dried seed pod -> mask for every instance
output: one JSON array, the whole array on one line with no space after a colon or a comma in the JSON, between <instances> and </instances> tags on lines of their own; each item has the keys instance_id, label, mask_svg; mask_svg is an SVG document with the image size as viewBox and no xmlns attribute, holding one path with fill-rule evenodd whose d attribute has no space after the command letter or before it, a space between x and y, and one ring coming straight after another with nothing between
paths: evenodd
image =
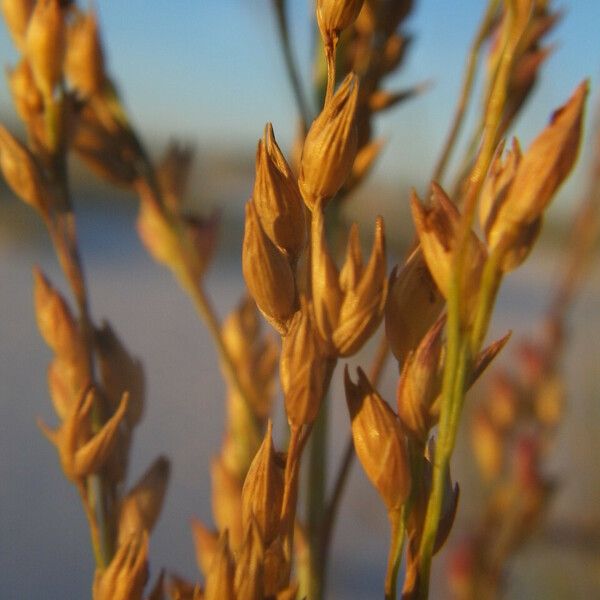
<instances>
[{"instance_id":1,"label":"dried seed pod","mask_svg":"<svg viewBox=\"0 0 600 600\"><path fill-rule=\"evenodd\" d=\"M285 333L296 308L296 291L293 273L289 263L285 256L277 249L266 235L261 226L254 203L251 199L246 206L246 215L242 257L242 264L243 272L248 288L258 307L270 323L281 333Z\"/></svg>"},{"instance_id":2,"label":"dried seed pod","mask_svg":"<svg viewBox=\"0 0 600 600\"><path fill-rule=\"evenodd\" d=\"M25 36L29 22L34 6L34 0L2 0L2 11L6 25L12 37L16 47L21 51L24 51L25 41Z\"/></svg>"},{"instance_id":3,"label":"dried seed pod","mask_svg":"<svg viewBox=\"0 0 600 600\"><path fill-rule=\"evenodd\" d=\"M333 38L338 36L340 32L352 25L360 12L363 4L363 0L318 0L316 8L317 22L325 43Z\"/></svg>"},{"instance_id":4,"label":"dried seed pod","mask_svg":"<svg viewBox=\"0 0 600 600\"><path fill-rule=\"evenodd\" d=\"M242 484L224 465L220 458L215 458L211 464L212 500L212 510L215 523L219 531L229 530L229 540L232 550L236 553L242 544L243 540L242 515L242 503L241 498Z\"/></svg>"},{"instance_id":5,"label":"dried seed pod","mask_svg":"<svg viewBox=\"0 0 600 600\"><path fill-rule=\"evenodd\" d=\"M339 284L339 273L331 256L328 249L325 236L324 217L321 210L317 209L312 213L311 258L311 265L312 269L311 276L314 314L317 327L322 338L331 345L334 330L337 325L340 310L343 299L343 293Z\"/></svg>"},{"instance_id":6,"label":"dried seed pod","mask_svg":"<svg viewBox=\"0 0 600 600\"><path fill-rule=\"evenodd\" d=\"M349 356L357 352L375 331L382 319L386 300L388 283L386 261L384 225L381 217L377 217L375 224L375 234L370 257L367 265L363 267L357 225L353 226L350 233L349 245L345 263L342 268L339 279L344 296L340 311L338 325L333 334L333 343L339 356Z\"/></svg>"},{"instance_id":7,"label":"dried seed pod","mask_svg":"<svg viewBox=\"0 0 600 600\"><path fill-rule=\"evenodd\" d=\"M202 522L197 519L193 518L191 522L192 534L195 550L197 564L199 569L206 577L211 567L211 564L216 553L219 541L219 537L216 532L206 527Z\"/></svg>"},{"instance_id":8,"label":"dried seed pod","mask_svg":"<svg viewBox=\"0 0 600 600\"><path fill-rule=\"evenodd\" d=\"M337 193L351 172L357 149L357 135L355 123L355 116L358 93L358 77L350 73L344 80L337 91L312 124L305 140L302 153L299 185L305 202L310 210L314 210L317 201L331 198Z\"/></svg>"},{"instance_id":9,"label":"dried seed pod","mask_svg":"<svg viewBox=\"0 0 600 600\"><path fill-rule=\"evenodd\" d=\"M142 417L144 405L145 379L141 362L134 357L130 355L108 322L103 322L101 329L96 329L94 339L102 382L105 394L110 403L115 407L125 390L129 393L130 400L127 417L128 423L132 426L138 423Z\"/></svg>"},{"instance_id":10,"label":"dried seed pod","mask_svg":"<svg viewBox=\"0 0 600 600\"><path fill-rule=\"evenodd\" d=\"M497 148L496 153L483 184L480 196L479 209L479 222L487 240L491 228L497 216L498 210L504 201L512 183L518 167L522 158L522 152L517 138L513 138L511 148L503 159L504 141Z\"/></svg>"},{"instance_id":11,"label":"dried seed pod","mask_svg":"<svg viewBox=\"0 0 600 600\"><path fill-rule=\"evenodd\" d=\"M401 270L395 268L390 276L388 293L385 310L385 325L386 335L392 351L400 364L403 364L409 352L415 350L423 337L439 315L444 305L444 299L434 282L427 266L421 249L417 248L409 257Z\"/></svg>"},{"instance_id":12,"label":"dried seed pod","mask_svg":"<svg viewBox=\"0 0 600 600\"><path fill-rule=\"evenodd\" d=\"M264 555L264 545L260 535L259 527L252 518L250 524L247 530L243 545L237 557L237 561L234 584L235 592L235 597L244 600L262 600L264 597L264 573L263 569Z\"/></svg>"},{"instance_id":13,"label":"dried seed pod","mask_svg":"<svg viewBox=\"0 0 600 600\"><path fill-rule=\"evenodd\" d=\"M224 531L220 536L212 563L206 577L206 584L203 598L206 600L236 600L234 589L235 563L229 547L228 538L228 532Z\"/></svg>"},{"instance_id":14,"label":"dried seed pod","mask_svg":"<svg viewBox=\"0 0 600 600\"><path fill-rule=\"evenodd\" d=\"M43 100L41 95L35 84L29 63L26 58L22 58L14 68L8 70L8 82L14 105L18 114L25 124L30 125L32 121L42 113L43 105Z\"/></svg>"},{"instance_id":15,"label":"dried seed pod","mask_svg":"<svg viewBox=\"0 0 600 600\"><path fill-rule=\"evenodd\" d=\"M36 317L39 331L47 344L56 354L65 359L75 359L82 353L82 342L78 327L64 298L52 286L41 270L35 268L33 272L34 280L34 300Z\"/></svg>"},{"instance_id":16,"label":"dried seed pod","mask_svg":"<svg viewBox=\"0 0 600 600\"><path fill-rule=\"evenodd\" d=\"M264 595L267 598L273 598L278 597L279 592L287 587L289 583L289 577L291 569L290 559L287 555L285 547L281 537L277 537L265 550L263 565Z\"/></svg>"},{"instance_id":17,"label":"dried seed pod","mask_svg":"<svg viewBox=\"0 0 600 600\"><path fill-rule=\"evenodd\" d=\"M283 154L278 146L274 136L272 125L267 123L263 137L259 142L256 155L256 175L253 193L253 199L259 219L264 231L271 241L283 252L292 257L297 257L303 249L306 242L306 228L305 207L298 187L297 180L287 163Z\"/></svg>"},{"instance_id":18,"label":"dried seed pod","mask_svg":"<svg viewBox=\"0 0 600 600\"><path fill-rule=\"evenodd\" d=\"M38 425L48 440L57 447L62 468L67 478L72 481L78 481L99 471L107 461L117 440L118 430L127 410L128 398L125 393L119 406L113 415L106 421L98 432L92 435L90 431L89 416L95 400L95 391L91 389L81 396L80 401L73 407L72 411L57 430L52 430L42 421L38 419Z\"/></svg>"},{"instance_id":19,"label":"dried seed pod","mask_svg":"<svg viewBox=\"0 0 600 600\"><path fill-rule=\"evenodd\" d=\"M169 460L162 456L156 459L136 484L122 500L119 511L118 526L118 544L123 543L130 536L144 531L151 532L160 514L169 481L170 467Z\"/></svg>"},{"instance_id":20,"label":"dried seed pod","mask_svg":"<svg viewBox=\"0 0 600 600\"><path fill-rule=\"evenodd\" d=\"M99 34L96 11L90 10L85 13L79 13L75 19L71 22L68 29L65 68L65 74L78 93L84 97L88 97L100 92L105 84L104 58L102 46Z\"/></svg>"},{"instance_id":21,"label":"dried seed pod","mask_svg":"<svg viewBox=\"0 0 600 600\"><path fill-rule=\"evenodd\" d=\"M283 338L280 365L280 374L282 389L284 393L286 413L289 423L294 426L308 425L314 421L318 413L323 396L327 388L333 369L333 362L326 354L326 349L314 325L310 308L304 301L300 310L296 312L292 320L288 334Z\"/></svg>"},{"instance_id":22,"label":"dried seed pod","mask_svg":"<svg viewBox=\"0 0 600 600\"><path fill-rule=\"evenodd\" d=\"M38 0L30 19L26 35L26 54L31 66L33 75L37 86L46 98L51 98L55 88L62 78L63 63L65 50L65 28L64 19L59 0Z\"/></svg>"},{"instance_id":23,"label":"dried seed pod","mask_svg":"<svg viewBox=\"0 0 600 600\"><path fill-rule=\"evenodd\" d=\"M273 446L272 433L272 422L269 421L264 439L247 473L242 490L242 520L244 531L248 530L253 519L256 524L262 540L267 547L279 533L279 520L284 488L284 466Z\"/></svg>"},{"instance_id":24,"label":"dried seed pod","mask_svg":"<svg viewBox=\"0 0 600 600\"><path fill-rule=\"evenodd\" d=\"M520 160L510 187L503 201L499 204L494 220L489 226L488 239L492 251L500 246L502 250L510 250L515 243L523 245L523 238L527 241L535 236L535 227L554 194L570 172L577 157L581 136L584 105L588 92L588 81L580 84L566 104L554 113L550 123L534 141ZM512 259L505 269L513 268L520 262ZM520 254L521 262L528 252L521 250Z\"/></svg>"},{"instance_id":25,"label":"dried seed pod","mask_svg":"<svg viewBox=\"0 0 600 600\"><path fill-rule=\"evenodd\" d=\"M140 150L131 136L112 116L107 120L108 109L100 103L99 109L96 105L98 99L94 97L94 106L89 102L79 111L75 133L72 146L89 169L100 177L119 187L131 190L138 178L138 162L140 158Z\"/></svg>"},{"instance_id":26,"label":"dried seed pod","mask_svg":"<svg viewBox=\"0 0 600 600\"><path fill-rule=\"evenodd\" d=\"M454 265L454 259L460 227L460 215L458 210L439 185L432 183L431 207L424 207L415 192L412 193L411 202L413 218L427 265L440 291L447 299ZM477 299L482 269L487 256L485 248L474 232L470 231L467 238L463 264L461 271L460 296L462 311L461 317L464 322L469 322L473 314L473 307Z\"/></svg>"},{"instance_id":27,"label":"dried seed pod","mask_svg":"<svg viewBox=\"0 0 600 600\"><path fill-rule=\"evenodd\" d=\"M430 430L437 422L438 416L434 407L435 402L441 390L442 378L442 364L441 359L444 343L443 336L446 319L444 315L438 319L425 336L414 353L410 353L406 359L398 384L397 397L398 414L404 428L425 445Z\"/></svg>"},{"instance_id":28,"label":"dried seed pod","mask_svg":"<svg viewBox=\"0 0 600 600\"><path fill-rule=\"evenodd\" d=\"M141 600L144 587L148 578L147 558L148 554L148 532L143 532L137 536L133 536L120 545L110 563L106 569L96 571L93 587L93 600Z\"/></svg>"},{"instance_id":29,"label":"dried seed pod","mask_svg":"<svg viewBox=\"0 0 600 600\"><path fill-rule=\"evenodd\" d=\"M381 321L387 293L385 239L382 219L378 217L375 226L375 236L370 258L366 266L363 265L357 226L352 226L350 233L345 263L339 273L329 253L325 238L323 214L319 209L312 212L312 271L311 276L315 322L320 335L328 343L330 355L347 356L354 354L367 340Z\"/></svg>"},{"instance_id":30,"label":"dried seed pod","mask_svg":"<svg viewBox=\"0 0 600 600\"><path fill-rule=\"evenodd\" d=\"M357 455L368 477L381 496L389 512L399 510L406 500L411 489L411 475L408 460L405 437L398 418L372 387L364 372L358 368L358 384L352 383L346 366L344 381L347 401L352 423L352 434Z\"/></svg>"},{"instance_id":31,"label":"dried seed pod","mask_svg":"<svg viewBox=\"0 0 600 600\"><path fill-rule=\"evenodd\" d=\"M171 141L156 168L156 176L166 205L174 212L180 212L182 207L182 202L190 175L191 168L195 152L194 147L187 144L182 144L176 141Z\"/></svg>"},{"instance_id":32,"label":"dried seed pod","mask_svg":"<svg viewBox=\"0 0 600 600\"><path fill-rule=\"evenodd\" d=\"M45 192L45 183L41 169L30 151L6 130L4 126L0 125L0 168L7 183L17 196L43 214L47 211Z\"/></svg>"}]
</instances>

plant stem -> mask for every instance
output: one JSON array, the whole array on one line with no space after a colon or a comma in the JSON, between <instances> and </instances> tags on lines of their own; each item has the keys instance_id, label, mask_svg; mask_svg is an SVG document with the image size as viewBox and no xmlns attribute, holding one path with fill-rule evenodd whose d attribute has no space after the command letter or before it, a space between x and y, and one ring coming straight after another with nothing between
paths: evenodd
<instances>
[{"instance_id":1,"label":"plant stem","mask_svg":"<svg viewBox=\"0 0 600 600\"><path fill-rule=\"evenodd\" d=\"M306 521L310 561L309 567L308 596L311 600L321 600L324 591L323 587L322 550L321 531L325 514L325 497L327 474L326 470L328 430L329 392L323 399L319 413L313 427L312 435L310 441L309 454L307 494L307 516Z\"/></svg>"},{"instance_id":2,"label":"plant stem","mask_svg":"<svg viewBox=\"0 0 600 600\"><path fill-rule=\"evenodd\" d=\"M197 279L187 273L178 277L183 288L190 296L198 314L204 322L214 340L219 358L226 374L248 406L256 406L253 395L244 384L239 375L239 372L233 359L224 341L221 331L221 326L219 320L210 300L203 289L201 282L197 281ZM254 411L250 413L257 418Z\"/></svg>"},{"instance_id":3,"label":"plant stem","mask_svg":"<svg viewBox=\"0 0 600 600\"><path fill-rule=\"evenodd\" d=\"M391 536L385 582L385 600L396 600L397 576L401 561L405 535L405 516L404 506L402 508L389 514L389 518L391 527Z\"/></svg>"},{"instance_id":4,"label":"plant stem","mask_svg":"<svg viewBox=\"0 0 600 600\"><path fill-rule=\"evenodd\" d=\"M463 123L465 114L472 91L475 75L479 62L482 45L488 36L497 12L499 0L490 0L487 7L475 38L468 54L464 80L452 124L442 151L434 170L432 180L439 182L443 177L450 156Z\"/></svg>"},{"instance_id":5,"label":"plant stem","mask_svg":"<svg viewBox=\"0 0 600 600\"><path fill-rule=\"evenodd\" d=\"M277 28L281 44L287 74L292 88L297 107L302 123L303 132L305 132L308 125L311 121L311 112L306 101L302 88L301 81L296 63L294 59L290 42L289 29L287 25L286 0L273 0L273 4L275 12L277 24Z\"/></svg>"},{"instance_id":6,"label":"plant stem","mask_svg":"<svg viewBox=\"0 0 600 600\"><path fill-rule=\"evenodd\" d=\"M326 581L329 552L333 531L338 514L340 504L346 485L355 454L353 440L350 432L347 440L343 456L337 474L331 496L324 511L324 518L321 535L321 557L322 581ZM381 339L369 373L369 379L373 386L377 386L389 355L389 344L384 333Z\"/></svg>"}]
</instances>

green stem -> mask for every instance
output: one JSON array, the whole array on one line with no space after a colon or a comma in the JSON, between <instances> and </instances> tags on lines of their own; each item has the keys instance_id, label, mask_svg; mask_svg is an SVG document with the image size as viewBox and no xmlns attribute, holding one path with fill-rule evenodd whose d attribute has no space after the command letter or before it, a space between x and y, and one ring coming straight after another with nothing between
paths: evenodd
<instances>
[{"instance_id":1,"label":"green stem","mask_svg":"<svg viewBox=\"0 0 600 600\"><path fill-rule=\"evenodd\" d=\"M323 596L323 570L321 565L322 559L322 542L321 529L325 513L325 496L327 475L326 471L327 453L328 417L329 404L327 395L322 402L320 411L314 425L310 441L309 470L307 492L307 516L306 520L310 561L309 568L307 597L313 600L321 600Z\"/></svg>"},{"instance_id":2,"label":"green stem","mask_svg":"<svg viewBox=\"0 0 600 600\"><path fill-rule=\"evenodd\" d=\"M433 172L432 180L439 182L443 176L453 148L463 123L465 114L472 91L476 72L479 62L482 45L488 36L492 25L496 16L499 3L499 0L490 0L477 33L470 50L467 59L467 64L461 94L456 109L451 128L439 159Z\"/></svg>"},{"instance_id":3,"label":"green stem","mask_svg":"<svg viewBox=\"0 0 600 600\"><path fill-rule=\"evenodd\" d=\"M396 598L398 572L401 562L405 536L405 511L403 506L400 510L391 512L389 516L391 527L391 534L390 549L388 559L385 583L385 600L395 600Z\"/></svg>"}]
</instances>

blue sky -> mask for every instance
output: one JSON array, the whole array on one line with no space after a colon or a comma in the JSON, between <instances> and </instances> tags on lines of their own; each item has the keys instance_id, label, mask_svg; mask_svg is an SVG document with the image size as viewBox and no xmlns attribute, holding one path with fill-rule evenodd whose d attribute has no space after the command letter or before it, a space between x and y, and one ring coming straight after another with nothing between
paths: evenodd
<instances>
[{"instance_id":1,"label":"blue sky","mask_svg":"<svg viewBox=\"0 0 600 600\"><path fill-rule=\"evenodd\" d=\"M222 147L240 143L250 148L260 136L265 122L272 121L278 138L285 147L294 136L295 112L276 38L269 0L96 0L109 63L136 124L144 134L179 135L196 142L200 150L217 142ZM389 140L387 151L376 172L390 179L400 172L424 175L430 171L447 128L462 77L465 53L486 2L479 0L455 2L420 0L407 25L416 38L403 71L388 82L388 88L400 88L429 78L436 85L424 96L380 119L378 132ZM550 37L558 46L545 68L543 81L515 130L525 145L544 124L553 108L561 104L584 76L592 78L592 102L597 96L595 90L600 72L600 2L596 0L563 1L555 4L566 9L565 17ZM290 14L296 53L306 79L310 78L311 26L309 19L311 0L289 0ZM0 31L0 56L6 64L14 56L5 29ZM4 108L9 100L3 88L0 99Z\"/></svg>"}]
</instances>

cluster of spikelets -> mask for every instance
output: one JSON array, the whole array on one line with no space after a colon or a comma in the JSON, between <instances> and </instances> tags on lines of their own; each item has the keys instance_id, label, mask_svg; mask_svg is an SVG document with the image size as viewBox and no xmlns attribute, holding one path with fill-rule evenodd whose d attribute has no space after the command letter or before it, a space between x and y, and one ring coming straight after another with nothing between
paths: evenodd
<instances>
[{"instance_id":1,"label":"cluster of spikelets","mask_svg":"<svg viewBox=\"0 0 600 600\"><path fill-rule=\"evenodd\" d=\"M381 89L381 82L402 60L407 40L396 31L412 5L403 0L317 0L316 13L326 64L323 107L298 141L299 160L288 162L268 124L257 148L255 185L246 209L242 267L250 295L222 325L215 314L202 284L215 244L216 218L200 219L186 214L182 201L191 157L188 151L173 145L161 162L154 166L127 120L117 94L106 73L95 14L59 0L3 0L4 15L22 57L8 76L15 106L27 129L27 145L0 128L0 167L13 192L37 210L47 228L76 303L77 314L41 272L35 274L36 313L41 333L55 354L49 370L49 388L61 424L56 430L40 425L57 449L63 471L79 490L91 530L97 569L93 590L95 600L141 598L147 579L148 537L160 511L168 479L168 462L160 457L128 493L123 488L133 430L143 413L143 373L109 326L96 326L90 314L69 193L66 156L73 149L97 175L139 194L138 232L152 256L170 269L191 298L214 337L227 386L227 423L222 447L212 466L214 530L196 521L193 530L204 587L171 577L167 586L160 575L149 598L229 599L321 597L320 549L328 543L297 513L302 457L320 413L338 359L356 354L385 318L385 333L400 370L395 412L360 368L355 383L346 369L345 384L354 447L365 472L381 496L390 517L392 537L385 587L386 597L395 597L398 568L407 539L404 596L426 597L431 557L447 538L457 508L458 488L450 483L449 464L464 394L505 344L507 337L482 348L500 280L527 257L539 232L545 208L575 162L587 85L582 84L525 153L516 141L505 155L501 139L531 90L547 51L539 42L557 18L542 1L493 2L480 39L492 39L481 129L452 195L434 182L430 199L424 204L414 192L411 203L419 245L388 278L383 220L377 218L371 255L364 261L356 224L350 228L345 259L340 269L326 239L326 207L333 209L364 177L382 147L371 137L373 116L417 91L390 93ZM271 421L277 362L290 434L286 450L275 449ZM257 308L281 336L281 347L262 333ZM471 227L478 210L483 241ZM431 434L440 425L436 443Z\"/></svg>"}]
</instances>

